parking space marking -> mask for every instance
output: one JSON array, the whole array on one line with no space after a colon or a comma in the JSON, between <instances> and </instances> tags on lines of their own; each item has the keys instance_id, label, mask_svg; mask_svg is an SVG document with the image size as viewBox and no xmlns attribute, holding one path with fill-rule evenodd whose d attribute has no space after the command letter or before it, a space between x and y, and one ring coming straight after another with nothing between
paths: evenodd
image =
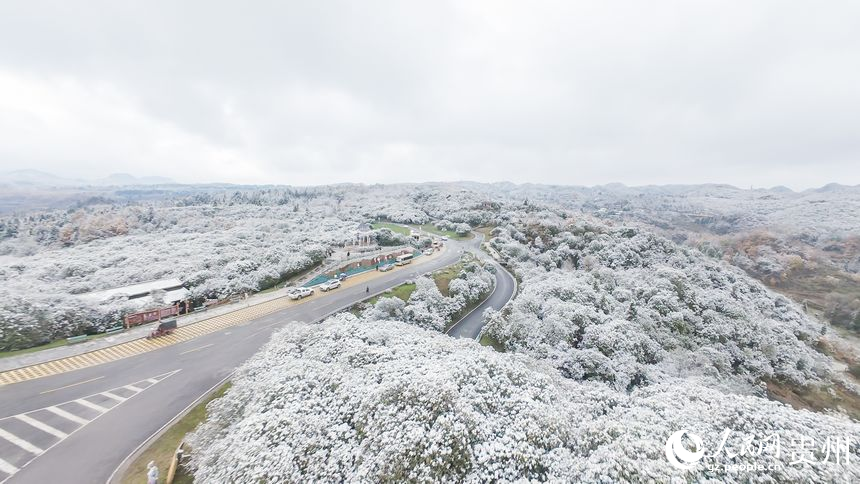
<instances>
[{"instance_id":1,"label":"parking space marking","mask_svg":"<svg viewBox=\"0 0 860 484\"><path fill-rule=\"evenodd\" d=\"M180 371L176 370L170 372L90 395L0 419L0 438L14 445L14 447L7 445L0 447L0 483L4 483L31 462L85 426L129 399ZM87 399L99 396L109 398L117 402L109 408L95 404ZM127 398L116 396L117 391L131 391L132 395ZM60 417L70 423L64 423L48 416L43 410ZM40 419L48 418L50 424ZM57 429L54 425L61 426L64 430ZM27 452L16 451L16 447Z\"/></svg>"}]
</instances>

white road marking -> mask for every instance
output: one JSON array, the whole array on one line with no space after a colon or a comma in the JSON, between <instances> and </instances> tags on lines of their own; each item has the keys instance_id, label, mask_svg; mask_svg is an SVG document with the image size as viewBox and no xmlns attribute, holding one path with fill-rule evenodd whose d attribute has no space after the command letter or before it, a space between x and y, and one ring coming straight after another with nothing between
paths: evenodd
<instances>
[{"instance_id":1,"label":"white road marking","mask_svg":"<svg viewBox=\"0 0 860 484\"><path fill-rule=\"evenodd\" d=\"M94 394L75 400L67 401L56 405L28 411L18 415L0 418L0 422L5 422L13 419L27 424L31 427L21 427L17 436L0 427L0 439L6 440L30 454L23 454L16 452L11 455L0 456L0 484L3 484L41 455L63 442L72 434L110 410L117 407L130 398L123 398L113 393L123 388L131 387L135 389L135 394L146 389L176 374L181 370L176 370L139 381L125 387L117 387L101 393ZM65 419L80 424L76 428L66 433L31 416L39 410L45 410ZM73 402L100 412L92 419L87 419L57 407ZM58 438L44 449L37 447L26 440L36 437L40 438L43 431ZM87 400L98 395L118 401L112 408L105 408ZM143 389L134 385L148 385ZM21 432L27 432L29 435L22 435ZM8 446L3 447L8 450Z\"/></svg>"},{"instance_id":2,"label":"white road marking","mask_svg":"<svg viewBox=\"0 0 860 484\"><path fill-rule=\"evenodd\" d=\"M77 423L83 425L89 423L89 420L82 418L54 406L44 408L48 411L66 419Z\"/></svg>"},{"instance_id":3,"label":"white road marking","mask_svg":"<svg viewBox=\"0 0 860 484\"><path fill-rule=\"evenodd\" d=\"M213 346L214 346L214 343L210 344L209 344L196 348L179 353L181 355L182 355L200 350Z\"/></svg>"},{"instance_id":4,"label":"white road marking","mask_svg":"<svg viewBox=\"0 0 860 484\"><path fill-rule=\"evenodd\" d=\"M0 437L21 448L29 452L37 455L42 453L44 451L42 449L26 441L3 429L0 429Z\"/></svg>"},{"instance_id":5,"label":"white road marking","mask_svg":"<svg viewBox=\"0 0 860 484\"><path fill-rule=\"evenodd\" d=\"M104 378L104 376L99 376L101 377L98 377L79 382L67 385L57 388L40 392L40 394L45 394L72 387L75 386L87 383L98 380Z\"/></svg>"},{"instance_id":6,"label":"white road marking","mask_svg":"<svg viewBox=\"0 0 860 484\"><path fill-rule=\"evenodd\" d=\"M142 391L142 389L133 385L127 385L122 388L124 388L133 392L138 393L141 391Z\"/></svg>"},{"instance_id":7,"label":"white road marking","mask_svg":"<svg viewBox=\"0 0 860 484\"><path fill-rule=\"evenodd\" d=\"M25 414L21 414L21 415L14 416L19 420L47 433L59 438L62 439L68 436L68 434L40 421L33 418Z\"/></svg>"},{"instance_id":8,"label":"white road marking","mask_svg":"<svg viewBox=\"0 0 860 484\"><path fill-rule=\"evenodd\" d=\"M78 399L73 401L84 406L102 413L106 412L108 409L99 405L95 404L84 399Z\"/></svg>"},{"instance_id":9,"label":"white road marking","mask_svg":"<svg viewBox=\"0 0 860 484\"><path fill-rule=\"evenodd\" d=\"M19 469L18 468L2 459L0 459L0 471L10 475L17 473Z\"/></svg>"},{"instance_id":10,"label":"white road marking","mask_svg":"<svg viewBox=\"0 0 860 484\"><path fill-rule=\"evenodd\" d=\"M104 392L102 392L101 395L112 399L118 402L122 402L126 400L125 398L119 396L112 393L108 391Z\"/></svg>"}]
</instances>

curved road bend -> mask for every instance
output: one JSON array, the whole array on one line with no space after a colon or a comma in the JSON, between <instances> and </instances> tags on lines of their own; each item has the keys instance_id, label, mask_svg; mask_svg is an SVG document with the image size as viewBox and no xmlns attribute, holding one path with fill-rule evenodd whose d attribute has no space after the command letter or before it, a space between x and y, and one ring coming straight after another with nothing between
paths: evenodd
<instances>
[{"instance_id":1,"label":"curved road bend","mask_svg":"<svg viewBox=\"0 0 860 484\"><path fill-rule=\"evenodd\" d=\"M451 327L447 332L450 336L461 338L477 339L484 325L483 316L484 311L488 308L499 310L512 298L516 286L512 275L503 267L494 261L491 262L496 269L496 284L490 296L486 299L476 308L462 319Z\"/></svg>"},{"instance_id":2,"label":"curved road bend","mask_svg":"<svg viewBox=\"0 0 860 484\"><path fill-rule=\"evenodd\" d=\"M269 339L272 332L292 321L311 322L366 298L364 284L333 291L327 295L242 324L150 352L87 368L0 387L0 482L43 484L47 483L86 484L105 482L116 466L142 442L255 353ZM439 269L456 262L465 248L475 246L451 241L448 250L435 259L381 275L369 283L372 294L398 285L423 273Z\"/></svg>"}]
</instances>

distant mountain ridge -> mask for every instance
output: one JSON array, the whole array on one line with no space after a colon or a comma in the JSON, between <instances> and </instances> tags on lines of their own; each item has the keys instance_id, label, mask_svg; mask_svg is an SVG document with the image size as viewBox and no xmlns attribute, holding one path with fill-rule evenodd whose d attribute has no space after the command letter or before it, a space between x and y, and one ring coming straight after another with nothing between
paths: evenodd
<instances>
[{"instance_id":1,"label":"distant mountain ridge","mask_svg":"<svg viewBox=\"0 0 860 484\"><path fill-rule=\"evenodd\" d=\"M103 178L89 180L77 178L68 178L33 169L24 169L0 173L0 183L4 183L16 185L47 187L70 187L105 186L165 185L177 183L168 177L155 176L147 176L139 177L126 173L115 173Z\"/></svg>"}]
</instances>

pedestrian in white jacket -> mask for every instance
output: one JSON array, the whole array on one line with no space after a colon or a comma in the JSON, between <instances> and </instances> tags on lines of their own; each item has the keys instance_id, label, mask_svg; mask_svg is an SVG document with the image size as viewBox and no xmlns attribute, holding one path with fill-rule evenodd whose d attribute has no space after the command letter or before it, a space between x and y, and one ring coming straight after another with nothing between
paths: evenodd
<instances>
[{"instance_id":1,"label":"pedestrian in white jacket","mask_svg":"<svg viewBox=\"0 0 860 484\"><path fill-rule=\"evenodd\" d=\"M150 461L147 465L147 484L157 484L159 475L159 471L157 466L156 466L154 461Z\"/></svg>"}]
</instances>

